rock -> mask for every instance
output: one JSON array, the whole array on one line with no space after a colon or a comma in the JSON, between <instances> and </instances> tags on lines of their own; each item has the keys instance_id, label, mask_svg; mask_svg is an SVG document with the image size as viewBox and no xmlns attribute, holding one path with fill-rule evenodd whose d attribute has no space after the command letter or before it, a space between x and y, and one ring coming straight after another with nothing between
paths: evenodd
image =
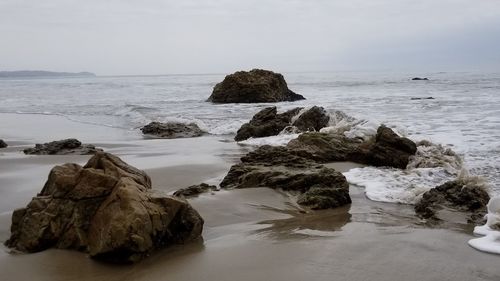
<instances>
[{"instance_id":1,"label":"rock","mask_svg":"<svg viewBox=\"0 0 500 281\"><path fill-rule=\"evenodd\" d=\"M262 103L271 102L294 101L306 99L301 95L297 94L289 90L286 82L281 74L266 70L256 69L249 71L239 71L226 76L223 81L219 83L215 86L211 95L207 100L216 103Z\"/></svg>"},{"instance_id":2,"label":"rock","mask_svg":"<svg viewBox=\"0 0 500 281\"><path fill-rule=\"evenodd\" d=\"M324 166L313 161L293 154L290 150L284 147L262 146L255 151L249 153L245 156L241 158L242 163L233 165L228 173L221 183L221 188L239 188L266 187L300 193L302 199L297 203L309 206L315 209L332 208L341 206L350 203L349 190L349 185L343 175L333 169L324 167ZM316 189L325 189L320 192Z\"/></svg>"},{"instance_id":3,"label":"rock","mask_svg":"<svg viewBox=\"0 0 500 281\"><path fill-rule=\"evenodd\" d=\"M147 125L141 128L142 133L148 135L154 136L154 137L170 139L177 138L186 138L197 137L202 136L205 132L200 129L197 124L193 123L186 124L182 123L174 122L163 123L157 122L152 122Z\"/></svg>"},{"instance_id":4,"label":"rock","mask_svg":"<svg viewBox=\"0 0 500 281\"><path fill-rule=\"evenodd\" d=\"M103 150L97 148L93 145L89 144L83 144L76 139L65 139L63 140L55 141L47 143L41 144L36 144L34 148L28 148L23 150L24 153L30 155L65 155L69 154L84 155L94 154L97 152Z\"/></svg>"},{"instance_id":5,"label":"rock","mask_svg":"<svg viewBox=\"0 0 500 281\"><path fill-rule=\"evenodd\" d=\"M430 96L431 97L412 97L411 100L433 100L434 98Z\"/></svg>"},{"instance_id":6,"label":"rock","mask_svg":"<svg viewBox=\"0 0 500 281\"><path fill-rule=\"evenodd\" d=\"M269 136L278 135L285 127L290 126L292 118L299 113L302 108L295 108L280 114L277 113L277 107L267 107L260 111L251 119L249 123L243 124L236 134L235 139L237 141L241 141L247 139L251 137L265 137Z\"/></svg>"},{"instance_id":7,"label":"rock","mask_svg":"<svg viewBox=\"0 0 500 281\"><path fill-rule=\"evenodd\" d=\"M428 81L429 79L425 77L426 78L417 77L415 77L410 80L415 81Z\"/></svg>"},{"instance_id":8,"label":"rock","mask_svg":"<svg viewBox=\"0 0 500 281\"><path fill-rule=\"evenodd\" d=\"M313 107L304 112L294 121L292 125L297 127L301 131L318 131L324 127L327 127L330 119L330 117L326 111L323 107L313 106Z\"/></svg>"},{"instance_id":9,"label":"rock","mask_svg":"<svg viewBox=\"0 0 500 281\"><path fill-rule=\"evenodd\" d=\"M36 252L51 248L71 249L88 252L92 258L115 262L135 262L146 256L155 249L200 238L203 225L203 220L196 211L183 199L166 195L151 189L151 180L147 174L127 164L117 157L108 153L98 152L82 167L76 164L65 164L53 168L41 192L24 208L15 210L12 217L11 235L5 244L9 247L26 252Z\"/></svg>"},{"instance_id":10,"label":"rock","mask_svg":"<svg viewBox=\"0 0 500 281\"><path fill-rule=\"evenodd\" d=\"M173 196L182 197L193 197L198 195L202 193L213 191L217 191L217 187L213 185L209 185L205 183L200 183L202 184L190 186L186 188L183 188L178 190L173 193Z\"/></svg>"},{"instance_id":11,"label":"rock","mask_svg":"<svg viewBox=\"0 0 500 281\"><path fill-rule=\"evenodd\" d=\"M488 194L481 184L480 184L475 180L459 179L457 180L449 181L441 185L431 189L423 194L422 198L417 203L414 208L416 213L421 217L428 219L439 219L439 211L445 208L451 209L456 211L467 212L471 214L471 219L468 221L476 221L482 218L486 212L486 207L490 198Z\"/></svg>"},{"instance_id":12,"label":"rock","mask_svg":"<svg viewBox=\"0 0 500 281\"><path fill-rule=\"evenodd\" d=\"M410 157L416 153L416 145L413 141L399 136L390 129L384 126L380 126L374 139L367 141L362 141L355 139L350 139L340 134L310 133L306 133L289 142L287 146L294 154L323 163L337 161L347 161L376 166L386 166L403 169L407 166Z\"/></svg>"},{"instance_id":13,"label":"rock","mask_svg":"<svg viewBox=\"0 0 500 281\"><path fill-rule=\"evenodd\" d=\"M0 141L0 148L6 148L8 146L7 143L5 143L1 138Z\"/></svg>"},{"instance_id":14,"label":"rock","mask_svg":"<svg viewBox=\"0 0 500 281\"><path fill-rule=\"evenodd\" d=\"M249 123L244 123L237 132L235 139L237 141L245 140L251 137L255 138L272 136L277 135L285 129L290 128L293 132L318 131L322 128L327 126L330 118L326 111L321 107L314 106L311 108L306 110L302 113L294 120L295 117L304 109L300 107L295 108L279 114L278 115L276 107L267 107L255 114Z\"/></svg>"},{"instance_id":15,"label":"rock","mask_svg":"<svg viewBox=\"0 0 500 281\"><path fill-rule=\"evenodd\" d=\"M400 137L389 128L382 125L378 128L374 143L369 152L367 164L378 166L388 166L403 169L405 169L409 161L410 156L414 155L417 150L416 144L407 138Z\"/></svg>"}]
</instances>

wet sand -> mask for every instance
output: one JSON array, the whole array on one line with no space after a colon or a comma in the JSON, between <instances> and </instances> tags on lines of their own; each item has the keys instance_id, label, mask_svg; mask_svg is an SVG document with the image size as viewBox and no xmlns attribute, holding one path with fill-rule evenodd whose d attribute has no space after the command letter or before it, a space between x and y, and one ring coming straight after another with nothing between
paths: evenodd
<instances>
[{"instance_id":1,"label":"wet sand","mask_svg":"<svg viewBox=\"0 0 500 281\"><path fill-rule=\"evenodd\" d=\"M431 280L500 280L500 257L474 250L466 244L472 236L471 226L459 221L431 228L415 217L412 206L374 202L365 198L362 188L351 186L350 191L353 202L350 206L329 210L311 212L296 206L293 195L265 188L230 190L204 194L189 200L205 219L204 241L168 248L157 252L147 259L137 264L125 266L109 265L89 259L84 253L53 249L33 254L11 254L5 246L0 246L0 280L149 280L288 280L416 280L420 281ZM125 142L100 142L105 149L118 155L131 164L146 171L151 175L154 187L169 192L195 183L220 181L230 165L247 149L211 136L181 141L149 140L133 140ZM26 156L18 151L28 144L21 142L14 148L0 152L0 240L5 241L9 235L11 209L24 206L42 187L52 166L68 162L85 163L90 156ZM333 163L329 165L341 171L346 171L355 165Z\"/></svg>"}]
</instances>

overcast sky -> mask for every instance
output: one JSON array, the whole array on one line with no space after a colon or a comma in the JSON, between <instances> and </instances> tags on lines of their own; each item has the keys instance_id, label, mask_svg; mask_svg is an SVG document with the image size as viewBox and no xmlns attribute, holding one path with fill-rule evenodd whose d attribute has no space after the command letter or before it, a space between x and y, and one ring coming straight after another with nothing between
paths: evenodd
<instances>
[{"instance_id":1,"label":"overcast sky","mask_svg":"<svg viewBox=\"0 0 500 281\"><path fill-rule=\"evenodd\" d=\"M286 72L295 71L362 71L366 70L471 71L500 71L500 0L244 0L174 0L0 0L0 70L40 69L58 71L90 71L101 75L124 74L221 73L260 67Z\"/></svg>"}]
</instances>

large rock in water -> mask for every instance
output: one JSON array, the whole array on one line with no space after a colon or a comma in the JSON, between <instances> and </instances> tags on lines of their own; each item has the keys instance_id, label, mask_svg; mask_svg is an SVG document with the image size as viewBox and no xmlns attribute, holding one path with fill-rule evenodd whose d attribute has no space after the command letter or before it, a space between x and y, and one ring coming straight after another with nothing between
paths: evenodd
<instances>
[{"instance_id":1,"label":"large rock in water","mask_svg":"<svg viewBox=\"0 0 500 281\"><path fill-rule=\"evenodd\" d=\"M416 213L420 216L427 219L439 219L439 211L445 208L448 208L457 211L467 212L471 214L469 221L474 222L482 218L486 213L487 208L486 207L490 198L483 186L473 179L459 179L450 181L431 189L423 194L422 198L417 203L414 208Z\"/></svg>"},{"instance_id":2,"label":"large rock in water","mask_svg":"<svg viewBox=\"0 0 500 281\"><path fill-rule=\"evenodd\" d=\"M175 122L164 123L156 122L152 122L147 125L141 128L142 133L148 135L154 136L154 137L170 139L177 138L189 138L202 136L205 132L199 128L198 124L192 123L187 124Z\"/></svg>"},{"instance_id":3,"label":"large rock in water","mask_svg":"<svg viewBox=\"0 0 500 281\"><path fill-rule=\"evenodd\" d=\"M6 148L8 146L7 143L5 143L1 138L0 141L0 148Z\"/></svg>"},{"instance_id":4,"label":"large rock in water","mask_svg":"<svg viewBox=\"0 0 500 281\"><path fill-rule=\"evenodd\" d=\"M23 150L24 153L30 155L64 155L68 154L85 155L94 154L97 152L102 150L97 148L93 145L89 144L83 144L76 139L67 139L41 144L36 144L34 148L28 148Z\"/></svg>"},{"instance_id":5,"label":"large rock in water","mask_svg":"<svg viewBox=\"0 0 500 281\"><path fill-rule=\"evenodd\" d=\"M399 136L390 129L384 126L380 126L374 139L367 141L363 141L356 139L351 139L339 134L311 133L302 134L296 139L289 142L287 146L295 154L323 163L335 161L348 161L376 166L386 166L403 169L407 167L410 157L417 152L416 144L412 141L406 138Z\"/></svg>"},{"instance_id":6,"label":"large rock in water","mask_svg":"<svg viewBox=\"0 0 500 281\"><path fill-rule=\"evenodd\" d=\"M226 76L223 81L219 83L215 86L211 95L207 100L216 103L257 103L276 102L301 100L305 99L303 96L295 93L289 89L285 80L281 74L266 70L256 69L249 71L239 71Z\"/></svg>"},{"instance_id":7,"label":"large rock in water","mask_svg":"<svg viewBox=\"0 0 500 281\"><path fill-rule=\"evenodd\" d=\"M349 196L349 186L344 176L333 169L328 168L313 161L293 154L286 147L261 146L255 151L249 153L245 156L241 158L241 163L232 166L230 170L219 186L223 188L238 188L267 187L275 189L280 189L299 193L300 197L298 203L316 209L336 208L352 202Z\"/></svg>"},{"instance_id":8,"label":"large rock in water","mask_svg":"<svg viewBox=\"0 0 500 281\"><path fill-rule=\"evenodd\" d=\"M272 136L277 135L286 128L293 125L297 131L318 131L322 128L328 126L330 118L328 114L323 107L314 106L311 108L306 110L300 107L295 108L279 114L278 115L276 107L268 107L263 109L253 116L253 118L247 123L243 124L237 132L235 139L237 141L241 141L251 137L255 138Z\"/></svg>"},{"instance_id":9,"label":"large rock in water","mask_svg":"<svg viewBox=\"0 0 500 281\"><path fill-rule=\"evenodd\" d=\"M114 262L135 262L146 256L155 249L200 238L204 219L184 200L151 190L151 180L147 174L125 163L117 157L110 154L99 152L91 158L84 167L74 164L66 164L54 167L50 172L49 177L42 190L25 208L15 210L12 217L11 236L6 245L25 252L37 252L51 247L89 252L91 257Z\"/></svg>"}]
</instances>

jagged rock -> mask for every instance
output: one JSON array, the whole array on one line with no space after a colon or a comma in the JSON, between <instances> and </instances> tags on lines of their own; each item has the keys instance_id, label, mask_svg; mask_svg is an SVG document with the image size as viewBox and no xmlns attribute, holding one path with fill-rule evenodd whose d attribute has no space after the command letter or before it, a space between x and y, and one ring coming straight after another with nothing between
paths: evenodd
<instances>
[{"instance_id":1,"label":"jagged rock","mask_svg":"<svg viewBox=\"0 0 500 281\"><path fill-rule=\"evenodd\" d=\"M141 128L142 133L148 135L154 136L154 137L170 139L177 138L186 138L197 137L202 136L205 132L199 128L197 124L193 123L186 124L182 123L172 122L164 123L156 122L152 122L147 125Z\"/></svg>"},{"instance_id":2,"label":"jagged rock","mask_svg":"<svg viewBox=\"0 0 500 281\"><path fill-rule=\"evenodd\" d=\"M216 103L261 103L270 102L293 101L306 99L301 95L297 94L288 89L287 83L281 74L266 70L258 69L254 69L250 71L239 71L226 76L223 81L219 83L215 86L211 95L207 100Z\"/></svg>"},{"instance_id":3,"label":"jagged rock","mask_svg":"<svg viewBox=\"0 0 500 281\"><path fill-rule=\"evenodd\" d=\"M296 127L301 131L318 131L328 125L330 117L326 111L323 107L313 106L313 107L304 112L294 121L292 125Z\"/></svg>"},{"instance_id":4,"label":"jagged rock","mask_svg":"<svg viewBox=\"0 0 500 281\"><path fill-rule=\"evenodd\" d=\"M290 125L293 117L299 113L302 108L295 108L286 112L278 114L276 107L267 107L260 111L251 119L249 123L243 124L236 134L235 139L237 141L241 141L247 139L251 137L265 137L269 136L278 135L286 127Z\"/></svg>"},{"instance_id":5,"label":"jagged rock","mask_svg":"<svg viewBox=\"0 0 500 281\"><path fill-rule=\"evenodd\" d=\"M429 79L425 77L423 78L419 77L415 77L410 80L415 81L428 81Z\"/></svg>"},{"instance_id":6,"label":"jagged rock","mask_svg":"<svg viewBox=\"0 0 500 281\"><path fill-rule=\"evenodd\" d=\"M25 252L36 252L51 248L73 249L86 252L93 258L116 262L135 262L146 256L155 249L178 243L182 243L199 238L202 230L203 220L196 211L185 200L167 195L151 190L151 180L147 174L127 164L117 157L107 153L97 152L84 167L75 164L66 164L54 167L50 172L49 177L42 190L25 208L15 210L12 217L11 236L6 245Z\"/></svg>"},{"instance_id":7,"label":"jagged rock","mask_svg":"<svg viewBox=\"0 0 500 281\"><path fill-rule=\"evenodd\" d=\"M252 137L257 138L277 135L286 128L295 128L295 132L308 131L318 131L322 128L327 126L330 118L326 111L321 107L314 106L299 115L296 120L292 120L297 116L303 108L298 107L279 114L278 115L276 107L267 107L255 114L249 123L243 124L237 132L235 139L237 141L241 141Z\"/></svg>"},{"instance_id":8,"label":"jagged rock","mask_svg":"<svg viewBox=\"0 0 500 281\"><path fill-rule=\"evenodd\" d=\"M457 180L449 181L441 185L431 189L423 194L422 198L417 203L414 208L416 213L420 216L427 219L439 219L439 211L445 208L448 208L457 211L467 212L471 213L470 221L474 222L482 218L486 212L486 207L490 198L488 194L481 184L474 180L458 179Z\"/></svg>"},{"instance_id":9,"label":"jagged rock","mask_svg":"<svg viewBox=\"0 0 500 281\"><path fill-rule=\"evenodd\" d=\"M0 148L6 148L8 146L7 143L5 143L1 138L0 141Z\"/></svg>"},{"instance_id":10,"label":"jagged rock","mask_svg":"<svg viewBox=\"0 0 500 281\"><path fill-rule=\"evenodd\" d=\"M23 150L24 153L30 155L65 155L69 154L84 155L94 154L97 152L103 150L97 148L93 145L89 144L83 144L76 139L71 138L42 144L36 144L34 148L28 148Z\"/></svg>"},{"instance_id":11,"label":"jagged rock","mask_svg":"<svg viewBox=\"0 0 500 281\"><path fill-rule=\"evenodd\" d=\"M178 190L173 193L173 196L182 197L193 197L198 195L202 193L213 191L217 191L217 187L213 185L209 185L205 183L202 183L198 185L193 185L186 188L183 188Z\"/></svg>"},{"instance_id":12,"label":"jagged rock","mask_svg":"<svg viewBox=\"0 0 500 281\"><path fill-rule=\"evenodd\" d=\"M366 141L361 141L357 139L351 139L339 134L311 133L306 133L293 140L288 143L287 147L292 150L294 154L317 161L322 163L336 161L348 161L376 166L386 166L404 169L407 165L410 157L416 153L416 146L414 142L406 138L400 137L389 128L384 126L380 126L374 139Z\"/></svg>"},{"instance_id":13,"label":"jagged rock","mask_svg":"<svg viewBox=\"0 0 500 281\"><path fill-rule=\"evenodd\" d=\"M302 203L316 209L336 207L350 203L350 198L348 192L349 186L344 176L333 169L324 167L324 166L313 161L293 154L290 150L284 147L262 146L255 151L249 153L245 156L241 158L242 163L233 165L228 173L219 186L223 188L239 188L266 187L302 193L304 193ZM320 192L315 189L325 189L325 192ZM314 190L307 194L314 186ZM330 192L326 191L328 188Z\"/></svg>"}]
</instances>

